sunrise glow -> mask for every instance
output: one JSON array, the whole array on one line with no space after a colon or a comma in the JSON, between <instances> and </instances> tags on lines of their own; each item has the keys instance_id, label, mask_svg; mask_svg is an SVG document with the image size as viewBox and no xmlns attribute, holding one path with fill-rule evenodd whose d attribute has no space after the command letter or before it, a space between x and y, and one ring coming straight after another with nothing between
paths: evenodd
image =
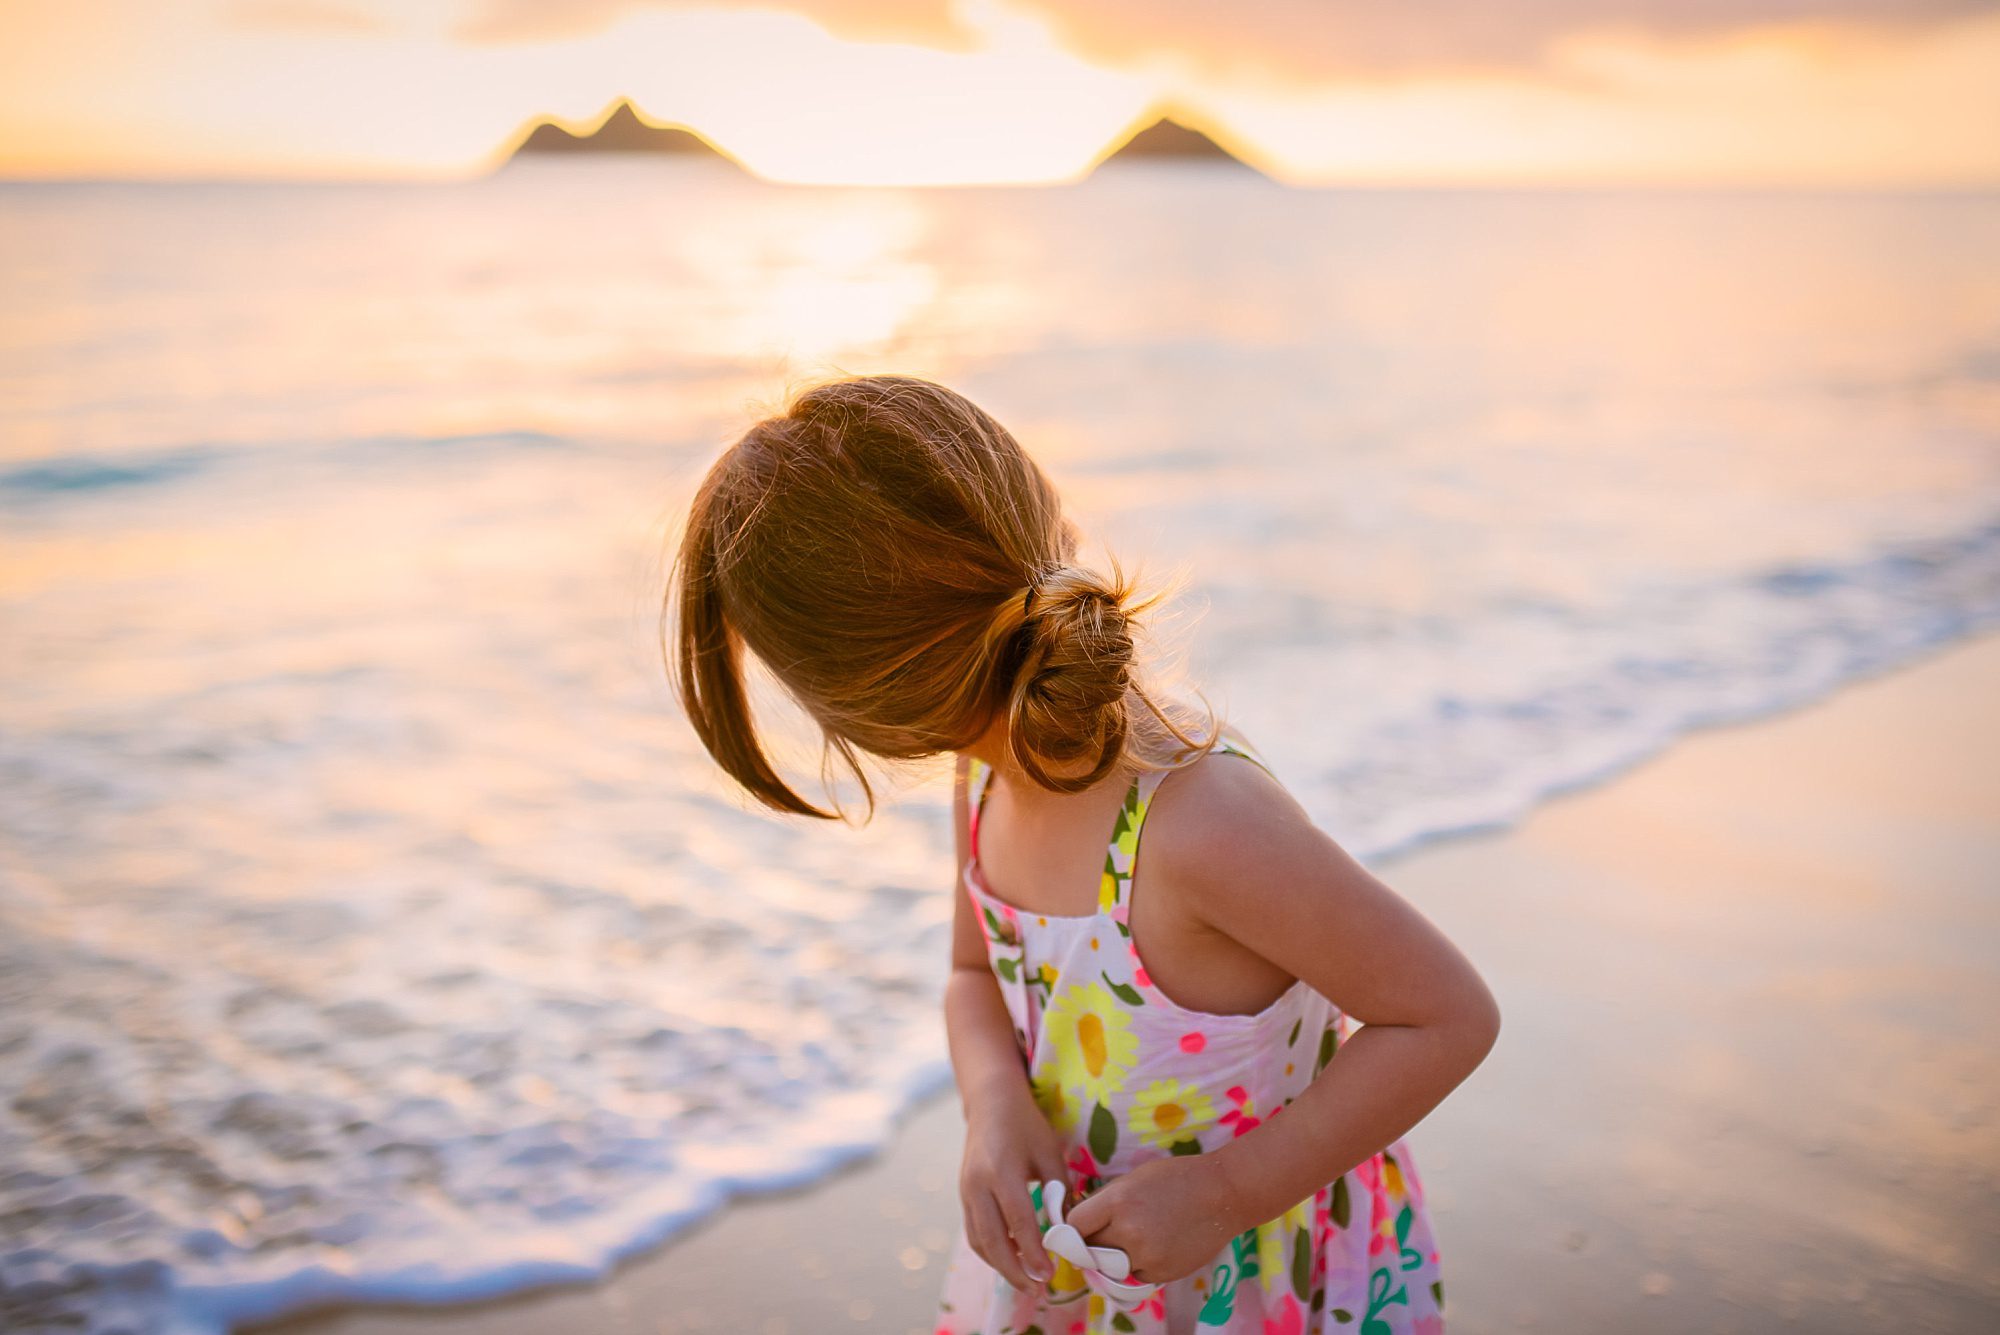
<instances>
[{"instance_id":1,"label":"sunrise glow","mask_svg":"<svg viewBox=\"0 0 2000 1335\"><path fill-rule=\"evenodd\" d=\"M487 0L234 0L196 13L127 0L80 0L61 7L10 6L0 17L9 76L0 82L0 174L13 177L470 177L491 170L527 123L550 116L585 128L625 96L657 121L690 125L768 181L848 184L1034 183L1076 179L1147 109L1170 101L1276 178L1295 184L1469 182L1992 186L2000 176L2000 17L1980 8L1919 23L1804 20L1684 30L1582 27L1548 36L1533 59L1345 68L1269 32L1240 34L1221 16L1205 34L1195 6L1164 6L1161 27L1142 35L1110 25L1123 6L1054 8L1028 0L737 7L634 3L519 5Z\"/></svg>"}]
</instances>

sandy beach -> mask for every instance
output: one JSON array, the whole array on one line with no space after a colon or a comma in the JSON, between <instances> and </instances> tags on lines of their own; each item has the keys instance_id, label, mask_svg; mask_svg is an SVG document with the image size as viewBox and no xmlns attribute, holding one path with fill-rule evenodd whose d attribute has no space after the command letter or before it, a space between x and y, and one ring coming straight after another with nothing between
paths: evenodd
<instances>
[{"instance_id":1,"label":"sandy beach","mask_svg":"<svg viewBox=\"0 0 2000 1335\"><path fill-rule=\"evenodd\" d=\"M1455 1331L1974 1331L2000 1322L2000 1069L2000 968L1995 967L2000 851L2000 636L1985 636L1755 725L1697 733L1614 781L1555 800L1510 833L1459 838L1376 868L1465 947L1501 997L1506 1029L1489 1061L1413 1134L1445 1253L1449 1318ZM886 1151L809 1189L750 1198L601 1282L456 1309L378 1308L327 1313L260 1328L271 1335L515 1335L531 1332L925 1332L958 1213L955 1179L963 1121L954 1093L913 1110Z\"/></svg>"},{"instance_id":2,"label":"sandy beach","mask_svg":"<svg viewBox=\"0 0 2000 1335\"><path fill-rule=\"evenodd\" d=\"M949 765L841 764L896 730L957 737L992 695L1106 702L1125 655L1163 693L1218 706L1321 827L1464 946L1502 1006L1498 1047L1396 1145L1430 1206L1416 1285L1321 1304L1323 1331L1234 1308L1230 1335L1385 1335L1382 1313L1465 1332L2000 1331L2000 252L2000 4L1286 5L976 4L254 0L185 4L0 5L0 43L19 67L0 101L0 1335L506 1335L880 1332L937 1335L946 1267L966 1257L958 1182L965 1134L941 1013L955 917ZM1145 1138L1123 1101L1209 1115L1154 1079L1108 1081L1085 1034L1094 1159L1116 1173ZM1047 948L1008 984L1011 1009L1114 995L1047 913ZM1212 1031L1151 1043L1152 1004L1100 1054L1170 1071ZM1284 1090L1202 1084L1254 1118L1297 1094ZM717 637L742 647L742 692L709 671ZM790 796L718 739L755 735ZM1086 1335L1071 1318L967 1335Z\"/></svg>"}]
</instances>

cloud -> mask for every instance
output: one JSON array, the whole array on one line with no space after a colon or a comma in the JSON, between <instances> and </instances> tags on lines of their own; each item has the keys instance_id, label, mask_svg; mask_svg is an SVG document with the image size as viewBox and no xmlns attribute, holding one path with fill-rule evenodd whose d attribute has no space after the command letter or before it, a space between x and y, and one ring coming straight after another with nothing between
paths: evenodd
<instances>
[{"instance_id":1,"label":"cloud","mask_svg":"<svg viewBox=\"0 0 2000 1335\"><path fill-rule=\"evenodd\" d=\"M224 11L224 18L231 26L250 31L320 36L329 35L365 36L380 35L392 29L379 15L354 5L338 3L334 0L233 0Z\"/></svg>"},{"instance_id":2,"label":"cloud","mask_svg":"<svg viewBox=\"0 0 2000 1335\"><path fill-rule=\"evenodd\" d=\"M1038 13L1073 51L1089 59L1118 66L1163 58L1213 74L1244 77L1279 75L1304 81L1524 70L1538 66L1561 39L1574 33L1615 30L1665 38L1708 37L1778 23L1821 22L1914 27L1962 16L2000 11L1996 0L1426 0L1261 0L1255 4L1225 5L1199 0L1012 0Z\"/></svg>"},{"instance_id":3,"label":"cloud","mask_svg":"<svg viewBox=\"0 0 2000 1335\"><path fill-rule=\"evenodd\" d=\"M1244 79L1272 75L1302 81L1524 70L1537 67L1565 35L1615 30L1665 38L1706 37L1778 23L1822 22L1912 28L1965 15L2000 12L2000 0L1266 0L1228 5L1218 0L986 0L986 4L1044 21L1076 55L1113 67L1163 60L1203 72ZM909 42L960 52L979 46L979 35L954 0L760 0L756 7L800 13L839 37L860 41ZM602 31L631 13L652 9L708 7L699 0L470 0L456 35L474 43L499 44L579 37Z\"/></svg>"},{"instance_id":4,"label":"cloud","mask_svg":"<svg viewBox=\"0 0 2000 1335\"><path fill-rule=\"evenodd\" d=\"M908 42L955 52L977 47L979 35L960 20L954 0L773 0L753 7L800 13L835 35L855 41ZM700 0L475 0L455 33L463 40L486 45L577 38L603 31L630 13L661 9L715 8L713 0L704 5Z\"/></svg>"}]
</instances>

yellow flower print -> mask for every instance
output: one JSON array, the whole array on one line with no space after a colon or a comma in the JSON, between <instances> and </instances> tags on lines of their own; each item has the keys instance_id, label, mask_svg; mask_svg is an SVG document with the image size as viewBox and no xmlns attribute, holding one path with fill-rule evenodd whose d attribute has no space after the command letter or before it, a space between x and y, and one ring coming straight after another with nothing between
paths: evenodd
<instances>
[{"instance_id":1,"label":"yellow flower print","mask_svg":"<svg viewBox=\"0 0 2000 1335\"><path fill-rule=\"evenodd\" d=\"M1053 1273L1043 1287L1049 1301L1056 1303L1072 1302L1077 1298L1093 1292L1089 1287L1084 1272L1063 1257L1052 1255Z\"/></svg>"},{"instance_id":2,"label":"yellow flower print","mask_svg":"<svg viewBox=\"0 0 2000 1335\"><path fill-rule=\"evenodd\" d=\"M1039 975L1044 984L1052 987L1057 981L1059 973L1056 967L1046 961L1039 965Z\"/></svg>"},{"instance_id":3,"label":"yellow flower print","mask_svg":"<svg viewBox=\"0 0 2000 1335\"><path fill-rule=\"evenodd\" d=\"M1128 1122L1144 1142L1161 1149L1170 1149L1177 1142L1195 1137L1204 1129L1215 1124L1214 1105L1198 1086L1173 1077L1165 1077L1154 1081L1134 1097Z\"/></svg>"},{"instance_id":4,"label":"yellow flower print","mask_svg":"<svg viewBox=\"0 0 2000 1335\"><path fill-rule=\"evenodd\" d=\"M1383 1178L1385 1187L1393 1198L1402 1198L1408 1195L1402 1172L1394 1159L1385 1155L1383 1161Z\"/></svg>"},{"instance_id":5,"label":"yellow flower print","mask_svg":"<svg viewBox=\"0 0 2000 1335\"><path fill-rule=\"evenodd\" d=\"M1073 985L1060 994L1045 1015L1044 1024L1054 1058L1054 1076L1066 1091L1087 1102L1105 1103L1107 1096L1123 1089L1125 1077L1136 1061L1138 1038L1131 1030L1131 1017L1109 990L1097 983Z\"/></svg>"},{"instance_id":6,"label":"yellow flower print","mask_svg":"<svg viewBox=\"0 0 2000 1335\"><path fill-rule=\"evenodd\" d=\"M1052 1128L1058 1131L1068 1131L1079 1124L1080 1110L1075 1100L1069 1096L1056 1078L1031 1077L1031 1091L1035 1102Z\"/></svg>"},{"instance_id":7,"label":"yellow flower print","mask_svg":"<svg viewBox=\"0 0 2000 1335\"><path fill-rule=\"evenodd\" d=\"M1309 1195L1283 1214L1257 1227L1257 1247L1259 1262L1259 1275L1267 1292L1282 1278L1290 1283L1297 1237L1308 1229L1315 1198Z\"/></svg>"},{"instance_id":8,"label":"yellow flower print","mask_svg":"<svg viewBox=\"0 0 2000 1335\"><path fill-rule=\"evenodd\" d=\"M1135 856L1139 827L1150 804L1150 799L1140 799L1134 791L1128 794L1124 820L1119 823L1114 836L1114 844L1123 856L1128 872L1131 860Z\"/></svg>"}]
</instances>

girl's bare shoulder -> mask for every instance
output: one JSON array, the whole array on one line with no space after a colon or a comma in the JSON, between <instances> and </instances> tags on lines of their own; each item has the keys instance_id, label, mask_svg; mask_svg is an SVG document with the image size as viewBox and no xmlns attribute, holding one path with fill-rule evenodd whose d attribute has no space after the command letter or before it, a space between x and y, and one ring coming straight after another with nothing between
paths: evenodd
<instances>
[{"instance_id":1,"label":"girl's bare shoulder","mask_svg":"<svg viewBox=\"0 0 2000 1335\"><path fill-rule=\"evenodd\" d=\"M1260 764L1243 756L1212 750L1162 780L1146 819L1144 839L1153 872L1198 882L1219 875L1238 875L1268 862L1269 856L1308 836L1323 837L1286 787ZM1224 726L1220 736L1255 750L1254 743L1233 726Z\"/></svg>"}]
</instances>

